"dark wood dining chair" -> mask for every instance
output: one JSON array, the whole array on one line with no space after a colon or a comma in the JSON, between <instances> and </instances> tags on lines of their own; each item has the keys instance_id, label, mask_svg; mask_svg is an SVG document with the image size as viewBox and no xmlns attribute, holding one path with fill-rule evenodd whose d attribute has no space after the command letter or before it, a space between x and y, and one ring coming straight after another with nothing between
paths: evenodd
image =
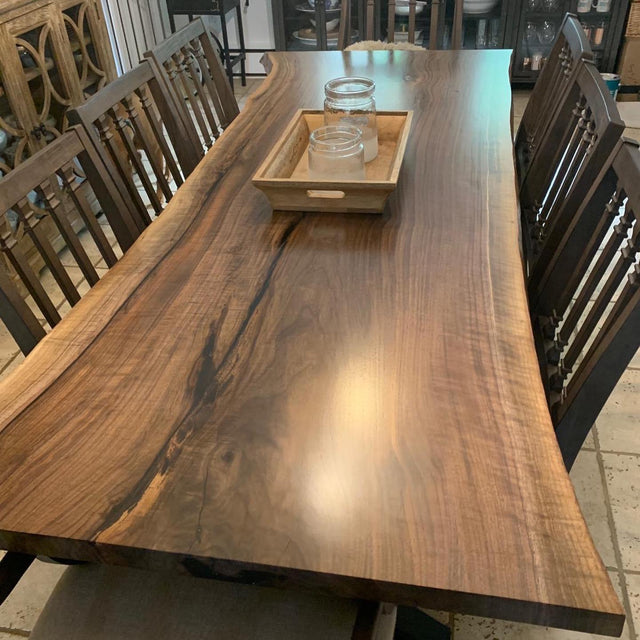
<instances>
[{"instance_id":1,"label":"dark wood dining chair","mask_svg":"<svg viewBox=\"0 0 640 640\"><path fill-rule=\"evenodd\" d=\"M198 164L201 154L195 143L196 135L180 115L179 108L167 86L150 61L144 60L140 65L107 85L83 104L67 112L69 122L83 126L114 178L125 187L124 196L131 211L136 215L139 224L148 225L151 221L150 209L159 214L178 188Z\"/></svg>"},{"instance_id":2,"label":"dark wood dining chair","mask_svg":"<svg viewBox=\"0 0 640 640\"><path fill-rule=\"evenodd\" d=\"M17 216L19 230L29 237L70 305L74 305L80 298L80 293L42 228L43 221L48 218L53 220L65 244L87 282L92 286L100 279L86 251L86 242L80 240L75 229L86 229L105 264L110 267L118 260L90 203L90 198L94 195L123 252L131 246L140 232L126 208L116 185L110 180L106 168L82 128L72 127L62 136L0 179L0 215L5 216L10 212ZM61 320L59 311L12 234L8 225L0 238L0 248L7 266L0 265L0 317L23 353L27 355L47 333L27 302L14 277L31 298L50 326L55 326ZM5 600L34 560L34 555L8 552L0 560L0 604Z\"/></svg>"},{"instance_id":3,"label":"dark wood dining chair","mask_svg":"<svg viewBox=\"0 0 640 640\"><path fill-rule=\"evenodd\" d=\"M113 266L118 259L90 203L90 187L123 252L131 246L140 232L124 203L119 190L109 177L106 167L81 128L74 127L0 180L0 215L7 216L10 211L17 217L20 232L28 236L69 304L74 306L80 299L80 293L41 226L47 217L53 221L70 254L90 286L98 282L99 276L87 252L87 242L92 242L107 266ZM44 330L27 304L8 272L3 270L0 276L0 315L23 352L28 354L44 335ZM25 255L7 225L0 239L0 249L9 267L51 328L60 321L60 313ZM91 240L81 241L73 227L86 229Z\"/></svg>"},{"instance_id":4,"label":"dark wood dining chair","mask_svg":"<svg viewBox=\"0 0 640 640\"><path fill-rule=\"evenodd\" d=\"M588 61L581 61L565 93L540 141L539 146L520 188L524 248L528 273L539 259L544 261L553 249L556 238L562 234L567 218L559 213L569 211L590 187L619 140L625 126L619 115L615 104L595 65ZM568 205L567 199L574 203Z\"/></svg>"},{"instance_id":5,"label":"dark wood dining chair","mask_svg":"<svg viewBox=\"0 0 640 640\"><path fill-rule=\"evenodd\" d=\"M181 29L150 51L144 54L155 66L159 75L164 78L180 109L180 115L190 126L186 130L191 133L197 131L198 136L195 143L203 148L203 154L240 112L231 88L216 51L216 46L202 18L198 18Z\"/></svg>"},{"instance_id":6,"label":"dark wood dining chair","mask_svg":"<svg viewBox=\"0 0 640 640\"><path fill-rule=\"evenodd\" d=\"M568 222L549 260L536 265L529 283L528 291L542 374L559 443L566 466L570 469L589 431L621 376L640 345L640 152L636 142L620 140L589 188L584 190L578 207L569 206L571 215L566 211Z\"/></svg>"},{"instance_id":7,"label":"dark wood dining chair","mask_svg":"<svg viewBox=\"0 0 640 640\"><path fill-rule=\"evenodd\" d=\"M580 64L584 60L593 60L593 54L583 28L577 17L572 14L566 14L552 50L530 97L517 132L515 143L518 177L520 182L522 182L542 137L571 84Z\"/></svg>"},{"instance_id":8,"label":"dark wood dining chair","mask_svg":"<svg viewBox=\"0 0 640 640\"><path fill-rule=\"evenodd\" d=\"M396 0L366 0L364 20L365 30L365 37L363 42L351 45L352 39L351 25L352 21L351 0L342 0L341 7L338 43L341 49L347 48L373 50L385 47L381 41L375 41L375 29L376 15L381 11L382 7L377 6L377 2L385 2L387 15L386 42L393 44L395 39L396 7ZM443 48L442 35L447 4L450 0L430 0L429 38L429 49L433 50ZM462 44L462 34L463 0L453 0L454 9L451 42L451 49L460 49ZM408 21L407 42L415 45L416 31L417 0L408 0Z\"/></svg>"}]
</instances>

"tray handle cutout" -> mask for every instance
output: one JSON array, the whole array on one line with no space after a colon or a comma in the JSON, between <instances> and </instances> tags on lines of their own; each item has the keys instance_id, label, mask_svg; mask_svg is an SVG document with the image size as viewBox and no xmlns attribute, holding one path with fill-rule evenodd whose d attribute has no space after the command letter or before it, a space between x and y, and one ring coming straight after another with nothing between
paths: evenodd
<instances>
[{"instance_id":1,"label":"tray handle cutout","mask_svg":"<svg viewBox=\"0 0 640 640\"><path fill-rule=\"evenodd\" d=\"M311 198L339 199L344 199L346 196L345 192L340 190L307 190L307 196Z\"/></svg>"}]
</instances>

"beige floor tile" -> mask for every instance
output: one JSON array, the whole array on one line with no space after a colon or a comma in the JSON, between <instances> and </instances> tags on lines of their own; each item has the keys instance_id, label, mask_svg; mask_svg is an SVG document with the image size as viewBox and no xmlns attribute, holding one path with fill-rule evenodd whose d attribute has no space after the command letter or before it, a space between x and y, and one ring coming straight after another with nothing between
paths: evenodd
<instances>
[{"instance_id":1,"label":"beige floor tile","mask_svg":"<svg viewBox=\"0 0 640 640\"><path fill-rule=\"evenodd\" d=\"M640 369L640 349L639 349L631 361L629 365L630 368Z\"/></svg>"},{"instance_id":2,"label":"beige floor tile","mask_svg":"<svg viewBox=\"0 0 640 640\"><path fill-rule=\"evenodd\" d=\"M0 380L6 377L20 365L24 361L25 357L20 351L10 362L4 369L0 370Z\"/></svg>"},{"instance_id":3,"label":"beige floor tile","mask_svg":"<svg viewBox=\"0 0 640 640\"><path fill-rule=\"evenodd\" d=\"M596 547L605 565L609 567L616 567L616 559L608 519L605 498L599 466L595 452L581 451L576 460L570 474L571 479L584 517Z\"/></svg>"},{"instance_id":4,"label":"beige floor tile","mask_svg":"<svg viewBox=\"0 0 640 640\"><path fill-rule=\"evenodd\" d=\"M640 631L640 575L634 574L626 574L625 579L627 587L627 591L630 603L631 614L636 633L637 635Z\"/></svg>"},{"instance_id":5,"label":"beige floor tile","mask_svg":"<svg viewBox=\"0 0 640 640\"><path fill-rule=\"evenodd\" d=\"M538 626L469 616L456 616L452 640L604 640L604 636L599 635ZM626 624L622 636L622 640L631 640Z\"/></svg>"},{"instance_id":6,"label":"beige floor tile","mask_svg":"<svg viewBox=\"0 0 640 640\"><path fill-rule=\"evenodd\" d=\"M622 560L623 570L640 571L640 457L620 454L604 453L603 457L606 477L617 538Z\"/></svg>"},{"instance_id":7,"label":"beige floor tile","mask_svg":"<svg viewBox=\"0 0 640 640\"><path fill-rule=\"evenodd\" d=\"M629 370L624 373L602 411L597 420L598 432L600 446L603 451L613 451L629 453L640 453L640 370Z\"/></svg>"},{"instance_id":8,"label":"beige floor tile","mask_svg":"<svg viewBox=\"0 0 640 640\"><path fill-rule=\"evenodd\" d=\"M635 140L640 142L640 129L636 128L626 128L624 131L623 135L627 137Z\"/></svg>"},{"instance_id":9,"label":"beige floor tile","mask_svg":"<svg viewBox=\"0 0 640 640\"><path fill-rule=\"evenodd\" d=\"M0 322L0 371L18 354L20 350L17 344L9 332L4 323Z\"/></svg>"},{"instance_id":10,"label":"beige floor tile","mask_svg":"<svg viewBox=\"0 0 640 640\"><path fill-rule=\"evenodd\" d=\"M13 629L30 632L58 580L66 568L65 566L36 560L23 577L8 598L0 607L0 628L7 629Z\"/></svg>"}]
</instances>

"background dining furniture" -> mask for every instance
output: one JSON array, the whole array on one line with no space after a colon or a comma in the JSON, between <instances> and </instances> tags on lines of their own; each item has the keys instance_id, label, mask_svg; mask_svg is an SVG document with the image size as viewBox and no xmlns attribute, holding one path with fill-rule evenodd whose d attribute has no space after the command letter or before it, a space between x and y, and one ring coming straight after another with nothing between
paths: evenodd
<instances>
[{"instance_id":1,"label":"background dining furniture","mask_svg":"<svg viewBox=\"0 0 640 640\"><path fill-rule=\"evenodd\" d=\"M192 130L191 121L180 116L181 109L159 71L147 60L111 83L82 105L68 112L69 122L83 126L98 153L102 154L109 170L126 189L122 195L135 217L137 225L142 229L151 222L149 208L158 215L188 174L195 169L201 155L196 132Z\"/></svg>"},{"instance_id":2,"label":"background dining furniture","mask_svg":"<svg viewBox=\"0 0 640 640\"><path fill-rule=\"evenodd\" d=\"M512 82L531 85L535 83L546 64L564 16L568 12L576 13L578 0L485 0L478 2L465 0L462 18L461 49L513 49ZM338 30L341 6L340 0L316 3L305 0L272 0L273 30L276 50L301 51L334 49L339 47ZM594 52L594 59L599 71L614 72L629 7L629 0L614 0L607 12L598 12L594 5L588 12L577 14ZM451 47L455 10L453 0L441 0L439 10L440 29L438 49ZM428 48L430 41L430 1L423 5L417 3L415 27L417 44ZM349 10L351 15L350 30L360 40L364 39L367 0L351 0ZM396 0L395 41L407 40L409 16L409 0ZM387 2L383 0L376 10L374 39L383 39L386 28ZM318 25L327 23L331 29L323 31Z\"/></svg>"},{"instance_id":3,"label":"background dining furniture","mask_svg":"<svg viewBox=\"0 0 640 640\"><path fill-rule=\"evenodd\" d=\"M339 48L344 49L350 46L355 49L375 50L377 48L383 48L382 43L375 40L376 24L376 18L380 16L381 12L380 3L386 6L387 26L385 34L379 34L380 39L384 38L386 43L393 43L395 39L396 9L396 0L383 3L379 0L367 0L365 14L365 29L364 42L350 45L354 38L351 28L352 21L351 12L352 0L342 0L341 5L339 37ZM446 0L432 0L431 4L429 22L429 49L443 48L443 38L444 12L446 8ZM451 48L456 49L461 47L463 0L454 0L454 12L451 43ZM415 44L416 38L416 14L418 5L416 0L410 0L399 6L405 7L408 18L406 36L406 41L411 44ZM420 8L420 13L424 7L421 3Z\"/></svg>"},{"instance_id":4,"label":"background dining furniture","mask_svg":"<svg viewBox=\"0 0 640 640\"><path fill-rule=\"evenodd\" d=\"M207 15L212 16L218 16L220 20L220 28L223 40L221 52L223 56L229 82L233 89L233 67L240 63L241 82L242 86L246 86L246 52L242 17L241 0L166 0L168 15L171 31L176 32L175 15L187 15L191 22L195 16ZM227 26L227 14L235 9L236 26L238 32L239 50L232 54L230 49Z\"/></svg>"},{"instance_id":5,"label":"background dining furniture","mask_svg":"<svg viewBox=\"0 0 640 640\"><path fill-rule=\"evenodd\" d=\"M0 134L8 136L6 146L0 144L0 178L67 129L66 111L69 107L82 103L85 98L116 77L115 66L100 2L93 0L4 0L0 5ZM0 231L9 230L29 260L32 268L39 270L44 266L40 255L33 247L21 226L11 229L0 225ZM64 247L64 240L50 219L41 222L42 230L57 251ZM73 219L72 224L77 232L83 223L80 219Z\"/></svg>"},{"instance_id":6,"label":"background dining furniture","mask_svg":"<svg viewBox=\"0 0 640 640\"><path fill-rule=\"evenodd\" d=\"M64 240L67 249L89 284L95 286L99 278L87 251L99 252L108 267L114 266L117 258L87 199L85 186L90 185L124 252L129 248L139 233L115 185L111 180L102 160L81 128L71 128L62 136L15 169L0 182L0 214L5 218L10 212L15 214L70 305L76 304L80 299L80 293L42 227L42 221L51 219ZM0 315L23 352L28 354L46 333L22 297L22 293L3 270L0 289L5 302L0 308ZM39 274L33 270L20 246L6 231L0 238L0 249L13 269L20 283L50 327L54 327L61 318L56 306L40 281ZM72 210L83 221L88 233L83 244L70 224Z\"/></svg>"},{"instance_id":7,"label":"background dining furniture","mask_svg":"<svg viewBox=\"0 0 640 640\"><path fill-rule=\"evenodd\" d=\"M167 83L182 116L191 126L187 127L186 132L196 132L197 136L193 146L201 148L202 156L221 133L239 113L238 105L217 56L214 43L202 19L197 19L177 32L145 55L155 66L157 75L166 79Z\"/></svg>"},{"instance_id":8,"label":"background dining furniture","mask_svg":"<svg viewBox=\"0 0 640 640\"><path fill-rule=\"evenodd\" d=\"M545 132L573 79L581 60L593 60L593 53L577 16L570 14L566 14L559 33L548 60L541 74L528 101L515 138L515 150L517 165L518 181L522 183L542 136Z\"/></svg>"},{"instance_id":9,"label":"background dining furniture","mask_svg":"<svg viewBox=\"0 0 640 640\"><path fill-rule=\"evenodd\" d=\"M592 62L585 60L580 60L560 103L555 110L520 185L520 203L522 211L523 241L529 271L538 260L545 261L549 259L548 254L554 251L557 236L562 234L565 218L559 212L569 210L566 200L571 197L574 203L579 201L590 187L618 142L625 126L619 115L614 101Z\"/></svg>"},{"instance_id":10,"label":"background dining furniture","mask_svg":"<svg viewBox=\"0 0 640 640\"><path fill-rule=\"evenodd\" d=\"M621 633L623 612L581 515L557 445L542 386L529 321L518 240L518 215L510 127L509 51L388 52L385 63L374 64L370 53L270 54L272 74L198 166L158 220L0 387L0 545L11 550L214 577L518 620L608 634ZM364 75L376 81L379 109L414 109L414 121L397 190L384 215L275 213L249 180L301 105L322 105L324 82L336 75ZM433 85L446 80L448 92L433 92ZM52 453L64 441L65 457ZM98 386L90 373L103 371ZM474 81L491 90L475 92Z\"/></svg>"},{"instance_id":11,"label":"background dining furniture","mask_svg":"<svg viewBox=\"0 0 640 640\"><path fill-rule=\"evenodd\" d=\"M540 333L538 337L542 371L548 392L550 407L565 464L570 468L604 404L640 345L640 224L636 215L640 208L640 153L637 142L621 140L589 189L582 189L582 202L577 205L569 200L559 216L566 218L560 240L553 246L548 260L535 266L529 285L533 319Z\"/></svg>"}]
</instances>

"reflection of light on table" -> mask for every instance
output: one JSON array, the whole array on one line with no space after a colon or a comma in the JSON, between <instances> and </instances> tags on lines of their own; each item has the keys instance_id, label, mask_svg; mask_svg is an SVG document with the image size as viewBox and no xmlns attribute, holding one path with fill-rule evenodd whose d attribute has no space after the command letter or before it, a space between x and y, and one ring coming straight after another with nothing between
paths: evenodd
<instances>
[{"instance_id":1,"label":"reflection of light on table","mask_svg":"<svg viewBox=\"0 0 640 640\"><path fill-rule=\"evenodd\" d=\"M308 477L307 494L312 519L322 523L329 536L340 533L327 524L347 529L351 526L349 521L357 519L364 493L363 489L376 472L375 456L380 454L380 445L375 442L380 433L382 380L380 376L378 355L373 353L370 357L359 354L348 359L336 375L332 391L327 398L327 412L322 418L317 433L317 440L312 445L312 463L308 467L313 470Z\"/></svg>"}]
</instances>

